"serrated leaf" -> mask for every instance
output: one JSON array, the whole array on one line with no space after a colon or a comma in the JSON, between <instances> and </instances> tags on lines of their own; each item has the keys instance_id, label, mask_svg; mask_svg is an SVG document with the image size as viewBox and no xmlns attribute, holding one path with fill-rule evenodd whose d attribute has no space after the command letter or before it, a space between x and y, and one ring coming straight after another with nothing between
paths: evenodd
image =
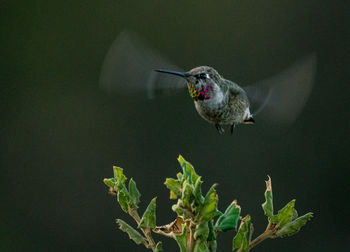
<instances>
[{"instance_id":1,"label":"serrated leaf","mask_svg":"<svg viewBox=\"0 0 350 252\"><path fill-rule=\"evenodd\" d=\"M142 228L154 228L156 225L156 197L152 199L144 213L141 219L139 226Z\"/></svg>"},{"instance_id":2,"label":"serrated leaf","mask_svg":"<svg viewBox=\"0 0 350 252\"><path fill-rule=\"evenodd\" d=\"M175 238L177 242L181 252L187 252L187 226L188 225L184 224L182 226L182 231L181 235L175 235Z\"/></svg>"},{"instance_id":3,"label":"serrated leaf","mask_svg":"<svg viewBox=\"0 0 350 252\"><path fill-rule=\"evenodd\" d=\"M122 191L118 191L117 197L118 203L119 203L121 207L124 212L128 213L128 204L129 198L127 194L126 194Z\"/></svg>"},{"instance_id":4,"label":"serrated leaf","mask_svg":"<svg viewBox=\"0 0 350 252\"><path fill-rule=\"evenodd\" d=\"M193 187L186 181L183 186L182 192L182 196L181 198L184 208L190 209L191 208L191 204L194 199L193 191Z\"/></svg>"},{"instance_id":5,"label":"serrated leaf","mask_svg":"<svg viewBox=\"0 0 350 252\"><path fill-rule=\"evenodd\" d=\"M233 201L227 208L225 211L225 213L219 217L215 225L215 229L220 231L235 230L237 229L237 225L240 218L240 213L241 209L239 205L238 206L236 201Z\"/></svg>"},{"instance_id":6,"label":"serrated leaf","mask_svg":"<svg viewBox=\"0 0 350 252\"><path fill-rule=\"evenodd\" d=\"M132 178L131 178L129 182L129 197L130 195L129 203L131 208L138 208L138 205L140 201L140 197L141 195L137 188L136 183Z\"/></svg>"},{"instance_id":7,"label":"serrated leaf","mask_svg":"<svg viewBox=\"0 0 350 252\"><path fill-rule=\"evenodd\" d=\"M205 241L204 241L200 239L201 240L197 240L195 244L194 249L193 251L196 252L210 252L209 249L206 244Z\"/></svg>"},{"instance_id":8,"label":"serrated leaf","mask_svg":"<svg viewBox=\"0 0 350 252\"><path fill-rule=\"evenodd\" d=\"M120 205L123 210L123 211L128 212L128 207L130 198L128 190L126 188L124 183L122 183L121 179L118 178L116 184L118 190L117 199Z\"/></svg>"},{"instance_id":9,"label":"serrated leaf","mask_svg":"<svg viewBox=\"0 0 350 252\"><path fill-rule=\"evenodd\" d=\"M192 217L192 213L188 210L178 205L181 201L179 199L178 204L175 204L172 206L172 210L178 214L178 216L181 216L184 220L188 220L187 219Z\"/></svg>"},{"instance_id":10,"label":"serrated leaf","mask_svg":"<svg viewBox=\"0 0 350 252\"><path fill-rule=\"evenodd\" d=\"M127 178L126 177L123 173L123 168L117 167L118 166L113 166L114 178L116 179L120 179L123 184L125 182Z\"/></svg>"},{"instance_id":11,"label":"serrated leaf","mask_svg":"<svg viewBox=\"0 0 350 252\"><path fill-rule=\"evenodd\" d=\"M146 238L142 236L139 232L130 226L125 222L123 220L117 219L116 221L119 225L119 227L120 229L128 234L130 239L134 241L137 244L144 244L147 242Z\"/></svg>"},{"instance_id":12,"label":"serrated leaf","mask_svg":"<svg viewBox=\"0 0 350 252\"><path fill-rule=\"evenodd\" d=\"M301 227L305 225L307 221L311 219L313 217L313 213L310 212L286 224L280 229L277 231L276 235L279 237L289 236L293 235L298 232L301 228Z\"/></svg>"},{"instance_id":13,"label":"serrated leaf","mask_svg":"<svg viewBox=\"0 0 350 252\"><path fill-rule=\"evenodd\" d=\"M169 198L172 199L177 199L178 196L172 191L170 191L170 194Z\"/></svg>"},{"instance_id":14,"label":"serrated leaf","mask_svg":"<svg viewBox=\"0 0 350 252\"><path fill-rule=\"evenodd\" d=\"M213 241L208 241L209 251L212 252L216 252L217 250L217 241L215 240L211 240Z\"/></svg>"},{"instance_id":15,"label":"serrated leaf","mask_svg":"<svg viewBox=\"0 0 350 252\"><path fill-rule=\"evenodd\" d=\"M240 226L236 235L233 240L233 250L238 250L241 252L245 252L249 251L248 245L249 245L251 234L251 228L252 230L251 224L251 220L250 215L248 215L242 219Z\"/></svg>"},{"instance_id":16,"label":"serrated leaf","mask_svg":"<svg viewBox=\"0 0 350 252\"><path fill-rule=\"evenodd\" d=\"M114 187L116 183L116 180L113 178L107 178L109 179L106 178L102 181L109 187Z\"/></svg>"},{"instance_id":17,"label":"serrated leaf","mask_svg":"<svg viewBox=\"0 0 350 252\"><path fill-rule=\"evenodd\" d=\"M190 184L195 184L199 176L196 174L194 169L192 165L188 162L180 155L179 154L178 161L183 170L183 173L184 179L188 180Z\"/></svg>"},{"instance_id":18,"label":"serrated leaf","mask_svg":"<svg viewBox=\"0 0 350 252\"><path fill-rule=\"evenodd\" d=\"M196 203L201 204L204 200L204 196L203 198L201 190L201 186L203 182L202 180L201 182L201 177L199 177L196 182L194 186L194 192L193 192L195 199Z\"/></svg>"},{"instance_id":19,"label":"serrated leaf","mask_svg":"<svg viewBox=\"0 0 350 252\"><path fill-rule=\"evenodd\" d=\"M212 219L216 214L217 213L217 209L218 197L215 189L216 185L215 183L209 190L204 199L203 205L197 217L199 219L203 221L208 221Z\"/></svg>"},{"instance_id":20,"label":"serrated leaf","mask_svg":"<svg viewBox=\"0 0 350 252\"><path fill-rule=\"evenodd\" d=\"M176 175L178 179L178 181L183 182L183 175L180 171L179 173L176 174L178 175Z\"/></svg>"},{"instance_id":21,"label":"serrated leaf","mask_svg":"<svg viewBox=\"0 0 350 252\"><path fill-rule=\"evenodd\" d=\"M181 182L172 178L167 178L165 182L164 183L166 186L170 191L170 198L172 199L176 199L176 198L181 196Z\"/></svg>"},{"instance_id":22,"label":"serrated leaf","mask_svg":"<svg viewBox=\"0 0 350 252\"><path fill-rule=\"evenodd\" d=\"M156 244L156 248L155 252L163 252L162 243L163 242L159 242Z\"/></svg>"},{"instance_id":23,"label":"serrated leaf","mask_svg":"<svg viewBox=\"0 0 350 252\"><path fill-rule=\"evenodd\" d=\"M295 201L296 200L292 200L280 210L279 210L277 215L273 216L273 218L271 218L271 222L280 224L279 225L279 227L282 227L287 223L292 220L292 218L295 213L293 210L294 209Z\"/></svg>"},{"instance_id":24,"label":"serrated leaf","mask_svg":"<svg viewBox=\"0 0 350 252\"><path fill-rule=\"evenodd\" d=\"M212 241L216 240L216 233L214 229L213 220L212 220L208 222L208 226L209 230L207 241Z\"/></svg>"},{"instance_id":25,"label":"serrated leaf","mask_svg":"<svg viewBox=\"0 0 350 252\"><path fill-rule=\"evenodd\" d=\"M219 210L217 209L216 213L214 217L215 218L217 218L223 215L223 213Z\"/></svg>"},{"instance_id":26,"label":"serrated leaf","mask_svg":"<svg viewBox=\"0 0 350 252\"><path fill-rule=\"evenodd\" d=\"M297 211L294 207L293 210L290 221L291 221L297 218L298 216L298 215Z\"/></svg>"},{"instance_id":27,"label":"serrated leaf","mask_svg":"<svg viewBox=\"0 0 350 252\"><path fill-rule=\"evenodd\" d=\"M194 239L197 240L200 236L200 240L204 240L203 241L207 240L209 234L209 230L208 223L207 221L203 221L198 225L196 226L194 234Z\"/></svg>"},{"instance_id":28,"label":"serrated leaf","mask_svg":"<svg viewBox=\"0 0 350 252\"><path fill-rule=\"evenodd\" d=\"M264 196L265 194L265 201L262 205L263 211L264 209L264 213L269 219L270 220L273 216L273 201L272 186L271 179L268 175L269 180L264 182L266 182L266 190Z\"/></svg>"}]
</instances>

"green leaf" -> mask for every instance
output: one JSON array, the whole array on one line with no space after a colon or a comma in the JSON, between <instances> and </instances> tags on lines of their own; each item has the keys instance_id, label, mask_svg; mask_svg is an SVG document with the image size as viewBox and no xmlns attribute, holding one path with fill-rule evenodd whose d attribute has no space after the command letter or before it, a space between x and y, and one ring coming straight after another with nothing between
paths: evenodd
<instances>
[{"instance_id":1,"label":"green leaf","mask_svg":"<svg viewBox=\"0 0 350 252\"><path fill-rule=\"evenodd\" d=\"M117 167L118 166L113 166L114 178L116 179L120 179L123 184L125 182L127 178L126 177L123 173L123 168Z\"/></svg>"},{"instance_id":2,"label":"green leaf","mask_svg":"<svg viewBox=\"0 0 350 252\"><path fill-rule=\"evenodd\" d=\"M207 240L209 234L209 230L208 223L207 221L203 221L198 225L196 226L194 234L194 239L196 240L200 237L201 240Z\"/></svg>"},{"instance_id":3,"label":"green leaf","mask_svg":"<svg viewBox=\"0 0 350 252\"><path fill-rule=\"evenodd\" d=\"M214 229L213 220L212 220L208 222L209 233L208 236L207 241L212 241L216 240L216 233Z\"/></svg>"},{"instance_id":4,"label":"green leaf","mask_svg":"<svg viewBox=\"0 0 350 252\"><path fill-rule=\"evenodd\" d=\"M216 252L217 250L217 241L215 240L211 240L213 241L208 241L209 251L212 252Z\"/></svg>"},{"instance_id":5,"label":"green leaf","mask_svg":"<svg viewBox=\"0 0 350 252\"><path fill-rule=\"evenodd\" d=\"M121 207L124 212L128 213L128 203L129 199L128 195L121 191L118 191L117 198L118 201Z\"/></svg>"},{"instance_id":6,"label":"green leaf","mask_svg":"<svg viewBox=\"0 0 350 252\"><path fill-rule=\"evenodd\" d=\"M178 161L183 170L184 179L188 180L190 184L195 184L199 176L195 173L193 166L188 162L180 155L179 154Z\"/></svg>"},{"instance_id":7,"label":"green leaf","mask_svg":"<svg viewBox=\"0 0 350 252\"><path fill-rule=\"evenodd\" d=\"M114 187L116 183L116 180L114 178L110 178L108 179L106 178L102 181L109 187Z\"/></svg>"},{"instance_id":8,"label":"green leaf","mask_svg":"<svg viewBox=\"0 0 350 252\"><path fill-rule=\"evenodd\" d=\"M176 174L178 175L176 175L178 179L178 181L183 182L183 175L180 171L179 173Z\"/></svg>"},{"instance_id":9,"label":"green leaf","mask_svg":"<svg viewBox=\"0 0 350 252\"><path fill-rule=\"evenodd\" d=\"M273 218L271 218L271 222L280 224L279 225L279 227L283 227L284 225L290 221L291 221L295 214L294 210L295 200L292 200L284 207L280 210L279 210L277 215L273 216Z\"/></svg>"},{"instance_id":10,"label":"green leaf","mask_svg":"<svg viewBox=\"0 0 350 252\"><path fill-rule=\"evenodd\" d=\"M210 252L209 249L206 244L205 241L201 240L197 240L195 244L194 249L193 251L196 252Z\"/></svg>"},{"instance_id":11,"label":"green leaf","mask_svg":"<svg viewBox=\"0 0 350 252\"><path fill-rule=\"evenodd\" d=\"M269 219L270 220L273 216L273 201L272 186L271 179L268 175L269 180L264 182L266 182L266 190L264 196L265 194L265 201L262 205L263 211L264 209L264 213Z\"/></svg>"},{"instance_id":12,"label":"green leaf","mask_svg":"<svg viewBox=\"0 0 350 252\"><path fill-rule=\"evenodd\" d=\"M146 238L142 236L139 232L127 224L127 223L120 219L117 219L116 221L119 225L119 227L120 229L128 234L130 239L134 241L137 244L142 244L140 243L146 244L147 242Z\"/></svg>"},{"instance_id":13,"label":"green leaf","mask_svg":"<svg viewBox=\"0 0 350 252\"><path fill-rule=\"evenodd\" d=\"M166 186L170 191L170 198L172 199L176 199L176 198L181 196L181 184L179 180L176 180L172 178L167 178L164 184L166 185Z\"/></svg>"},{"instance_id":14,"label":"green leaf","mask_svg":"<svg viewBox=\"0 0 350 252\"><path fill-rule=\"evenodd\" d=\"M242 219L240 226L236 235L233 240L233 250L238 250L241 252L245 252L249 251L249 247L248 246L249 244L252 231L252 227L250 215L248 215Z\"/></svg>"},{"instance_id":15,"label":"green leaf","mask_svg":"<svg viewBox=\"0 0 350 252\"><path fill-rule=\"evenodd\" d=\"M190 209L191 207L191 203L192 203L194 199L193 192L193 187L186 181L183 186L182 197L181 197L184 208Z\"/></svg>"},{"instance_id":16,"label":"green leaf","mask_svg":"<svg viewBox=\"0 0 350 252\"><path fill-rule=\"evenodd\" d=\"M215 229L220 231L235 230L237 229L238 220L240 219L240 213L241 209L239 205L238 206L236 200L229 205L225 211L225 213L219 217L215 225Z\"/></svg>"},{"instance_id":17,"label":"green leaf","mask_svg":"<svg viewBox=\"0 0 350 252\"><path fill-rule=\"evenodd\" d=\"M156 244L156 248L155 252L163 252L162 243L163 242L159 242Z\"/></svg>"},{"instance_id":18,"label":"green leaf","mask_svg":"<svg viewBox=\"0 0 350 252\"><path fill-rule=\"evenodd\" d=\"M132 178L131 178L129 182L129 192L130 198L129 203L131 208L138 208L138 205L140 201L140 197L141 195L137 188L136 183Z\"/></svg>"},{"instance_id":19,"label":"green leaf","mask_svg":"<svg viewBox=\"0 0 350 252\"><path fill-rule=\"evenodd\" d=\"M192 217L192 215L191 211L188 210L180 206L179 207L179 203L182 203L180 199L178 202L178 204L174 204L172 207L172 210L178 214L178 216L180 216L184 219L186 220L187 219Z\"/></svg>"},{"instance_id":20,"label":"green leaf","mask_svg":"<svg viewBox=\"0 0 350 252\"><path fill-rule=\"evenodd\" d=\"M156 225L156 212L155 214L156 206L156 197L152 199L144 213L141 219L139 226L142 228L154 228Z\"/></svg>"},{"instance_id":21,"label":"green leaf","mask_svg":"<svg viewBox=\"0 0 350 252\"><path fill-rule=\"evenodd\" d=\"M214 217L215 218L217 218L223 215L223 213L221 211L217 209L217 211Z\"/></svg>"},{"instance_id":22,"label":"green leaf","mask_svg":"<svg viewBox=\"0 0 350 252\"><path fill-rule=\"evenodd\" d=\"M203 206L201 209L200 213L199 211L198 219L199 219L203 221L208 221L212 219L216 214L217 213L217 209L218 197L215 189L216 185L215 183L209 190L204 199Z\"/></svg>"},{"instance_id":23,"label":"green leaf","mask_svg":"<svg viewBox=\"0 0 350 252\"><path fill-rule=\"evenodd\" d=\"M126 188L124 183L122 183L121 179L118 178L117 181L116 185L118 190L117 199L122 209L126 212L128 212L128 208L130 197L128 190Z\"/></svg>"},{"instance_id":24,"label":"green leaf","mask_svg":"<svg viewBox=\"0 0 350 252\"><path fill-rule=\"evenodd\" d=\"M196 203L201 204L204 200L204 196L203 198L201 190L201 186L203 182L202 180L201 182L201 177L198 177L198 178L194 186L194 192L193 192L195 199Z\"/></svg>"},{"instance_id":25,"label":"green leaf","mask_svg":"<svg viewBox=\"0 0 350 252\"><path fill-rule=\"evenodd\" d=\"M279 237L289 236L293 235L298 232L301 228L301 227L305 225L307 221L311 219L313 217L313 213L310 212L286 224L280 229L277 231L276 235Z\"/></svg>"},{"instance_id":26,"label":"green leaf","mask_svg":"<svg viewBox=\"0 0 350 252\"><path fill-rule=\"evenodd\" d=\"M188 225L184 224L182 226L182 234L180 235L175 235L175 238L177 242L181 252L187 252L187 226Z\"/></svg>"}]
</instances>

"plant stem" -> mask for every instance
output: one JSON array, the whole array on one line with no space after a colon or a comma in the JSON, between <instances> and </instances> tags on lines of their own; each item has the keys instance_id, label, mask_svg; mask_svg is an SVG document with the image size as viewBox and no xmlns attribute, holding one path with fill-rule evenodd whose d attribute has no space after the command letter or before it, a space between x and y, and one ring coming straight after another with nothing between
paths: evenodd
<instances>
[{"instance_id":1,"label":"plant stem","mask_svg":"<svg viewBox=\"0 0 350 252\"><path fill-rule=\"evenodd\" d=\"M152 249L152 251L156 251L156 245L151 235L151 231L150 228L140 228L148 241L148 246L145 246ZM136 209L130 209L129 207L129 214L136 222L138 226L139 226L141 219Z\"/></svg>"},{"instance_id":2,"label":"plant stem","mask_svg":"<svg viewBox=\"0 0 350 252\"><path fill-rule=\"evenodd\" d=\"M194 249L195 242L194 241L194 234L193 229L194 231L194 227L191 222L192 221L188 221L187 224L188 228L187 235L187 248L188 252L192 252Z\"/></svg>"},{"instance_id":3,"label":"plant stem","mask_svg":"<svg viewBox=\"0 0 350 252\"><path fill-rule=\"evenodd\" d=\"M254 247L263 241L268 238L273 238L275 237L276 225L270 222L269 223L265 231L251 242L250 242L248 246L249 248L250 249Z\"/></svg>"}]
</instances>

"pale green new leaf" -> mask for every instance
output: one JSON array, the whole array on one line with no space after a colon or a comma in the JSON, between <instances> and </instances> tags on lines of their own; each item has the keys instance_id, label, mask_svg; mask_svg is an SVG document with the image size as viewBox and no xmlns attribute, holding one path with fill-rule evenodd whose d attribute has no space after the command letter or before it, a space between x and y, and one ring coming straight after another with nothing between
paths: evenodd
<instances>
[{"instance_id":1,"label":"pale green new leaf","mask_svg":"<svg viewBox=\"0 0 350 252\"><path fill-rule=\"evenodd\" d=\"M120 179L123 184L125 182L127 178L126 177L123 173L123 168L117 167L118 166L113 166L114 178L116 179Z\"/></svg>"},{"instance_id":2,"label":"pale green new leaf","mask_svg":"<svg viewBox=\"0 0 350 252\"><path fill-rule=\"evenodd\" d=\"M181 182L178 180L171 178L167 178L164 184L166 185L166 186L170 191L170 198L172 199L176 199L176 198L181 196Z\"/></svg>"},{"instance_id":3,"label":"pale green new leaf","mask_svg":"<svg viewBox=\"0 0 350 252\"><path fill-rule=\"evenodd\" d=\"M192 165L188 162L180 155L179 154L178 161L183 170L183 172L184 178L188 180L190 184L195 184L199 176L196 173Z\"/></svg>"},{"instance_id":4,"label":"pale green new leaf","mask_svg":"<svg viewBox=\"0 0 350 252\"><path fill-rule=\"evenodd\" d=\"M114 187L116 183L116 180L114 178L110 178L108 179L106 178L102 181L109 187Z\"/></svg>"},{"instance_id":5,"label":"pale green new leaf","mask_svg":"<svg viewBox=\"0 0 350 252\"><path fill-rule=\"evenodd\" d=\"M128 234L130 239L134 241L137 244L142 244L140 243L146 244L147 241L145 237L144 237L136 230L127 224L127 223L120 219L117 219L116 221L119 225L119 227L120 229Z\"/></svg>"}]
</instances>

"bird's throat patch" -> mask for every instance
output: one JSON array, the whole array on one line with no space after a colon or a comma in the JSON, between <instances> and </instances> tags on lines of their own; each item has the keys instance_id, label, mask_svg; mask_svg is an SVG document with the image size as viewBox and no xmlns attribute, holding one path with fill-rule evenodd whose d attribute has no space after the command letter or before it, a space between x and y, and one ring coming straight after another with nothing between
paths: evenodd
<instances>
[{"instance_id":1,"label":"bird's throat patch","mask_svg":"<svg viewBox=\"0 0 350 252\"><path fill-rule=\"evenodd\" d=\"M199 100L206 100L210 99L210 97L209 92L213 90L214 89L210 86L202 86L199 90L195 88L195 87L192 83L188 82L188 88L190 96L196 101Z\"/></svg>"}]
</instances>

